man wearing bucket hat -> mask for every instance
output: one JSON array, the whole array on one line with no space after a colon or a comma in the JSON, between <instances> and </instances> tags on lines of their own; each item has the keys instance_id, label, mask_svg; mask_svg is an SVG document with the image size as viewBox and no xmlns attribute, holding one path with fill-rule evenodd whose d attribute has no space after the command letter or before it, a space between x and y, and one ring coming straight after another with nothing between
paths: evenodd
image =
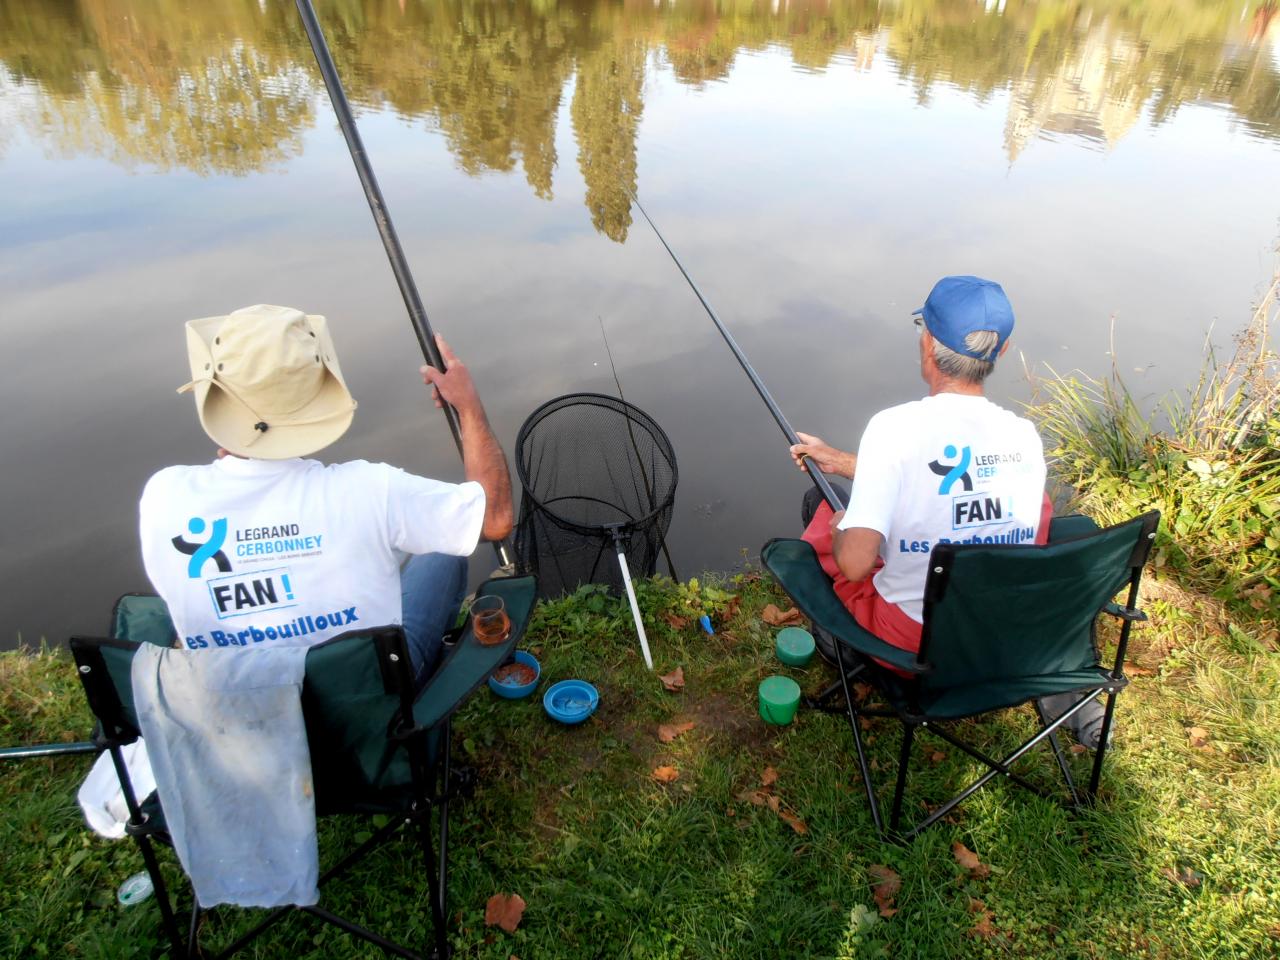
<instances>
[{"instance_id":1,"label":"man wearing bucket hat","mask_svg":"<svg viewBox=\"0 0 1280 960\"><path fill-rule=\"evenodd\" d=\"M225 656L247 647L312 645L346 631L402 622L419 680L427 676L439 652L441 636L453 624L466 584L466 560L481 538L502 539L513 526L508 467L466 367L439 341L448 372L424 366L421 374L439 402L449 402L458 410L466 481L458 485L419 477L385 464L356 461L326 465L308 458L344 435L357 407L345 383L325 318L286 307L258 305L186 323L191 379L179 392L193 392L201 427L222 450L212 464L166 467L148 481L139 504L143 560L149 578L168 606L183 647Z\"/></svg>"},{"instance_id":2,"label":"man wearing bucket hat","mask_svg":"<svg viewBox=\"0 0 1280 960\"><path fill-rule=\"evenodd\" d=\"M817 437L798 433L802 442L790 448L798 466L808 457L824 471L853 480L846 511L835 513L810 489L804 506L805 539L814 546L839 595L862 626L889 643L914 652L920 645L924 591L930 551L939 542L1044 543L1052 507L1044 493L1046 470L1041 440L1031 422L985 399L983 383L1005 351L1015 322L1012 308L1000 284L973 276L947 276L937 282L914 318L919 331L919 372L930 390L926 398L884 409L869 420L856 454L831 447ZM1083 744L1096 746L1102 707L1096 716L1077 713L1073 728ZM827 659L834 659L834 639L824 635L815 638ZM1061 706L1048 697L1045 708L1059 712L1072 702L1069 694Z\"/></svg>"}]
</instances>

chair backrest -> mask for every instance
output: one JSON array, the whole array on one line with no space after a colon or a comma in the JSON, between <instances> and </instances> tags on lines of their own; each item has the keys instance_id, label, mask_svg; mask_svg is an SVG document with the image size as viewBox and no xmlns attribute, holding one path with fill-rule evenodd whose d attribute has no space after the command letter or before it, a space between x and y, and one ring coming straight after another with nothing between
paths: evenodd
<instances>
[{"instance_id":1,"label":"chair backrest","mask_svg":"<svg viewBox=\"0 0 1280 960\"><path fill-rule=\"evenodd\" d=\"M933 690L1088 669L1099 664L1093 631L1098 613L1126 584L1134 589L1153 540L1160 514L1153 512L1115 526L1058 540L1046 546L1026 545L944 544L933 548L925 590L924 627L918 660L930 668L920 679L925 688Z\"/></svg>"},{"instance_id":2,"label":"chair backrest","mask_svg":"<svg viewBox=\"0 0 1280 960\"><path fill-rule=\"evenodd\" d=\"M504 643L488 647L473 643L469 629L421 690L415 692L403 632L399 627L383 627L340 635L307 650L301 703L309 741L317 813L402 811L414 796L414 773L409 752L395 735L402 724L423 730L424 761L429 763L443 744L445 721L510 654L527 625L536 599L536 582L530 577L489 580L478 589L503 598L511 623L511 633ZM139 736L131 686L131 664L139 642L148 641L170 646L175 633L163 603L156 597L133 595L120 599L112 619L113 639L72 638L71 645L92 709L102 722L105 734L124 743Z\"/></svg>"},{"instance_id":3,"label":"chair backrest","mask_svg":"<svg viewBox=\"0 0 1280 960\"><path fill-rule=\"evenodd\" d=\"M158 595L132 593L121 596L113 608L108 636L137 643L148 642L165 647L173 646L176 640L176 632L165 603Z\"/></svg>"},{"instance_id":4,"label":"chair backrest","mask_svg":"<svg viewBox=\"0 0 1280 960\"><path fill-rule=\"evenodd\" d=\"M131 664L139 644L125 639L90 638L72 637L69 643L90 708L101 727L101 736L119 745L133 742L140 734L131 686Z\"/></svg>"},{"instance_id":5,"label":"chair backrest","mask_svg":"<svg viewBox=\"0 0 1280 960\"><path fill-rule=\"evenodd\" d=\"M412 678L403 633L397 626L338 636L307 650L302 703L310 747L318 813L399 809L411 794L412 774L404 749L388 736L401 717L412 711ZM163 603L156 597L132 595L120 599L112 618L112 639L73 637L70 644L89 703L106 736L120 743L131 742L140 735L131 682L132 661L141 641L170 646L174 632Z\"/></svg>"},{"instance_id":6,"label":"chair backrest","mask_svg":"<svg viewBox=\"0 0 1280 960\"><path fill-rule=\"evenodd\" d=\"M385 627L366 632L345 634L308 649L301 701L308 735L318 814L402 810L412 796L412 774L406 749L390 736L403 718L412 716L413 684L404 634L399 627Z\"/></svg>"}]
</instances>

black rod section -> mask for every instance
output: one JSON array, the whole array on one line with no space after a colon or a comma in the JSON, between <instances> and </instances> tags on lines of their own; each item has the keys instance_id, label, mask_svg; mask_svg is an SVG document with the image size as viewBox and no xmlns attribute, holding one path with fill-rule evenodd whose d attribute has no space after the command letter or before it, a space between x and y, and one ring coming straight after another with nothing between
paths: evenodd
<instances>
[{"instance_id":1,"label":"black rod section","mask_svg":"<svg viewBox=\"0 0 1280 960\"><path fill-rule=\"evenodd\" d=\"M310 0L296 0L296 4L349 151L421 348L428 362L443 372L447 367L434 341L434 335L372 167L357 129L356 124L325 38ZM461 453L460 430L456 412L447 402L443 407L453 437Z\"/></svg>"},{"instance_id":2,"label":"black rod section","mask_svg":"<svg viewBox=\"0 0 1280 960\"><path fill-rule=\"evenodd\" d=\"M442 372L448 369L435 342L435 337L363 143L324 35L310 0L295 0L298 10L361 184L421 349L429 364ZM457 411L447 402L442 402L442 408L460 456L463 451ZM510 563L510 552L504 541L493 544L502 564Z\"/></svg>"},{"instance_id":3,"label":"black rod section","mask_svg":"<svg viewBox=\"0 0 1280 960\"><path fill-rule=\"evenodd\" d=\"M800 440L760 378L731 334L712 308L655 223L645 210L634 193L630 193L630 198L650 226L704 308L787 438L790 444L800 444ZM808 474L834 512L843 510L845 506L823 473L807 456L804 462Z\"/></svg>"}]
</instances>

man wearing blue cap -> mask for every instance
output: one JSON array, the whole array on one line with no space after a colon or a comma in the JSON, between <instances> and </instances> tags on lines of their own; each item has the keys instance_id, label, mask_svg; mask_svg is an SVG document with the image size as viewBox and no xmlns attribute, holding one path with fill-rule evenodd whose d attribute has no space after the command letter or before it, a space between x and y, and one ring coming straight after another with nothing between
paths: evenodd
<instances>
[{"instance_id":1,"label":"man wearing blue cap","mask_svg":"<svg viewBox=\"0 0 1280 960\"><path fill-rule=\"evenodd\" d=\"M798 466L808 457L823 471L853 480L847 510L833 514L812 489L805 504L806 540L814 546L839 595L861 625L889 643L914 652L919 646L929 553L935 544L946 542L1020 543L1045 541L1052 509L1044 493L1046 470L1041 441L1032 423L984 398L984 382L1005 350L1014 324L1013 310L1000 284L973 276L950 276L938 281L914 319L920 331L920 373L929 389L928 397L882 410L870 419L855 455L829 446L819 438L801 433L791 452ZM831 638L819 637L820 649L834 660ZM1090 747L1086 717L1076 735Z\"/></svg>"}]
</instances>

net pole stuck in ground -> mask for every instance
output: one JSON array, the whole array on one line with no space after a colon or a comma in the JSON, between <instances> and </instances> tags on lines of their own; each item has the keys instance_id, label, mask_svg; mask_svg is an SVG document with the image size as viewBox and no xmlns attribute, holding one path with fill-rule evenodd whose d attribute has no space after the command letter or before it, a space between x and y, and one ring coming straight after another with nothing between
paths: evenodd
<instances>
[{"instance_id":1,"label":"net pole stuck in ground","mask_svg":"<svg viewBox=\"0 0 1280 960\"><path fill-rule=\"evenodd\" d=\"M654 668L646 632L631 578L625 554L624 544L621 536L615 528L613 531L619 566L625 590L646 666L651 672Z\"/></svg>"}]
</instances>

